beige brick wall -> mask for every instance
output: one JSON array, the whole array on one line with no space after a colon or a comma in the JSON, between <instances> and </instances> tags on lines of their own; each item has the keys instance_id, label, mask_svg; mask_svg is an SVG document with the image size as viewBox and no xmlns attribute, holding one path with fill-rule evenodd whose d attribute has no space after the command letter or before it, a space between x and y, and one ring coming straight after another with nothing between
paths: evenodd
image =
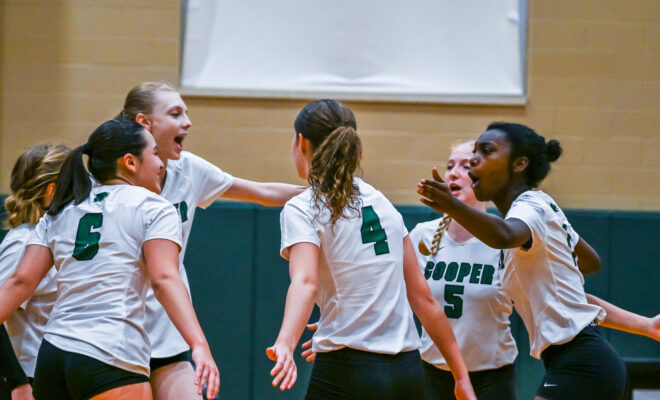
<instances>
[{"instance_id":1,"label":"beige brick wall","mask_svg":"<svg viewBox=\"0 0 660 400\"><path fill-rule=\"evenodd\" d=\"M660 0L529 0L528 77L529 99L528 106L471 106L349 102L357 116L365 147L363 166L366 179L386 193L394 202L416 204L415 182L428 174L431 166L442 164L453 141L474 137L492 120L509 120L527 123L548 138L559 139L566 151L542 187L555 196L565 208L594 208L660 210ZM0 11L2 38L0 53L1 94L0 99L0 192L7 193L10 167L19 153L34 142L62 142L72 146L82 143L93 128L119 111L126 91L143 80L177 81L180 43L180 2L170 0L2 0ZM231 173L247 179L298 182L289 153L293 119L305 102L288 100L187 98L193 127L185 146Z\"/></svg>"}]
</instances>

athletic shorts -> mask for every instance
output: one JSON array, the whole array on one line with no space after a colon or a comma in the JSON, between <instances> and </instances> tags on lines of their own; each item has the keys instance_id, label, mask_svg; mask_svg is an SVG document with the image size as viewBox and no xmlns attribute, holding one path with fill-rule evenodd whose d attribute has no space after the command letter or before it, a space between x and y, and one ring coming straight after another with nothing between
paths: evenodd
<instances>
[{"instance_id":1,"label":"athletic shorts","mask_svg":"<svg viewBox=\"0 0 660 400\"><path fill-rule=\"evenodd\" d=\"M192 364L191 357L191 350L186 351L170 357L158 358L150 358L150 369L152 372L159 368L180 362L188 362Z\"/></svg>"},{"instance_id":2,"label":"athletic shorts","mask_svg":"<svg viewBox=\"0 0 660 400\"><path fill-rule=\"evenodd\" d=\"M43 340L39 350L33 385L33 395L36 400L85 400L112 389L133 384L150 381L148 376L131 372L109 365L90 357L76 353L64 351L51 344L47 340Z\"/></svg>"},{"instance_id":3,"label":"athletic shorts","mask_svg":"<svg viewBox=\"0 0 660 400\"><path fill-rule=\"evenodd\" d=\"M469 372L470 380L476 395L479 400L518 400L516 385L515 369L512 363L499 368L479 371ZM454 392L455 382L451 372L439 369L427 362L423 362L425 378L425 391L427 400L436 400L440 399L455 400Z\"/></svg>"},{"instance_id":4,"label":"athletic shorts","mask_svg":"<svg viewBox=\"0 0 660 400\"><path fill-rule=\"evenodd\" d=\"M624 363L611 345L602 337L598 327L593 324L584 329L569 342L561 345L553 345L545 349L541 355L546 371L544 378L537 391L537 395L550 400L622 400L626 389L627 373Z\"/></svg>"},{"instance_id":5,"label":"athletic shorts","mask_svg":"<svg viewBox=\"0 0 660 400\"><path fill-rule=\"evenodd\" d=\"M342 400L349 399L372 400L393 400L397 399L416 400L424 400L423 383L423 371L420 356L418 350L391 355L368 352L347 348L334 351L317 353L305 399L310 400Z\"/></svg>"}]
</instances>

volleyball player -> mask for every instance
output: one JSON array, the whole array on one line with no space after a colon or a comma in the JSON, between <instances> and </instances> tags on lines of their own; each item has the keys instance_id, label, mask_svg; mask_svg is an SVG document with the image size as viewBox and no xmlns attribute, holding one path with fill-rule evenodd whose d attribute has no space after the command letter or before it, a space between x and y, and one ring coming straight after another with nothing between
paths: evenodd
<instances>
[{"instance_id":1,"label":"volleyball player","mask_svg":"<svg viewBox=\"0 0 660 400\"><path fill-rule=\"evenodd\" d=\"M193 349L192 356L197 368L196 380L199 394L208 381L209 398L217 393L219 382L218 372L178 271L178 258L181 236L179 218L174 207L157 194L161 190L159 174L164 167L157 154L155 140L143 127L133 121L106 121L91 134L87 143L74 149L64 163L48 213L38 223L19 266L0 289L0 321L4 321L22 302L28 299L53 263L57 269L58 296L47 325L38 357L34 380L34 394L36 399L112 399L116 398L151 399L149 380L149 342L143 325L146 290L150 281L155 294ZM83 153L89 157L88 170L99 184L93 187L83 161Z\"/></svg>"},{"instance_id":2,"label":"volleyball player","mask_svg":"<svg viewBox=\"0 0 660 400\"><path fill-rule=\"evenodd\" d=\"M312 185L306 191L287 202L281 214L281 255L288 259L291 279L281 330L274 345L266 350L268 357L276 363L272 370L273 384L282 390L291 388L296 381L297 371L292 354L316 301L321 313L318 329L313 337L313 349L317 354L306 396L307 399L423 399L423 373L418 349L420 344L410 309L410 305L445 356L456 379L455 392L460 399L475 399L457 344L443 311L434 300L416 263L413 248L401 216L381 193L355 175L359 168L361 145L353 112L343 104L332 100L319 100L306 105L296 119L292 144L294 162L299 175Z\"/></svg>"},{"instance_id":3,"label":"volleyball player","mask_svg":"<svg viewBox=\"0 0 660 400\"><path fill-rule=\"evenodd\" d=\"M5 201L5 208L7 212L7 223L11 229L7 233L0 246L0 284L4 282L14 271L22 258L26 245L38 222L50 204L61 167L70 150L62 145L36 145L25 151L18 159L12 169L10 183L11 192ZM43 335L43 331L57 295L57 288L55 278L55 270L51 268L30 298L17 309L5 322L11 345L7 348L3 347L2 365L7 367L14 365L8 381L14 399L32 399L31 387L28 382L33 378L38 351ZM19 361L18 368L11 362L14 357Z\"/></svg>"},{"instance_id":4,"label":"volleyball player","mask_svg":"<svg viewBox=\"0 0 660 400\"><path fill-rule=\"evenodd\" d=\"M188 280L183 262L187 243L197 207L206 208L218 197L253 202L269 206L283 205L288 199L302 191L302 187L280 183L261 183L234 177L198 156L183 150L183 143L191 126L191 122L187 115L187 107L178 92L169 84L162 82L145 82L130 90L118 118L136 121L150 131L157 144L159 156L165 166L160 182L162 189L161 195L178 209L182 226L182 250L180 254L179 266L181 277L189 292ZM181 400L202 398L197 396L192 397L189 389L193 384L194 372L190 363L189 347L169 319L164 309L150 290L147 296L147 322L146 327L152 347L151 364L151 381L154 397L158 400Z\"/></svg>"},{"instance_id":5,"label":"volleyball player","mask_svg":"<svg viewBox=\"0 0 660 400\"><path fill-rule=\"evenodd\" d=\"M537 399L621 399L624 393L626 372L622 361L610 344L603 338L594 326L605 318L605 311L600 306L589 304L583 288L583 278L578 268L578 262L587 268L601 264L594 250L573 229L561 210L550 196L539 190L534 190L547 174L551 164L561 155L561 147L555 139L548 142L531 129L523 125L510 123L492 123L477 141L470 162L471 185L478 201L492 200L504 218L498 217L470 207L453 196L449 187L434 169L434 180L422 180L417 191L423 196L422 202L440 212L445 212L483 242L494 248L503 249L502 276L503 288L512 300L528 331L532 356L543 359L546 373L537 391Z\"/></svg>"},{"instance_id":6,"label":"volleyball player","mask_svg":"<svg viewBox=\"0 0 660 400\"><path fill-rule=\"evenodd\" d=\"M517 400L516 378L513 363L518 353L515 341L511 332L509 319L513 306L511 300L503 290L499 265L500 251L484 244L454 220L446 215L441 218L419 224L411 231L410 236L415 248L418 263L434 297L442 305L452 327L477 397L481 400ZM472 189L468 172L475 141L467 141L454 146L448 159L444 177L452 195L469 206L481 211L486 212L486 204L477 200ZM427 399L452 399L454 382L446 361L425 330L422 330L422 356L425 375L425 390Z\"/></svg>"}]
</instances>

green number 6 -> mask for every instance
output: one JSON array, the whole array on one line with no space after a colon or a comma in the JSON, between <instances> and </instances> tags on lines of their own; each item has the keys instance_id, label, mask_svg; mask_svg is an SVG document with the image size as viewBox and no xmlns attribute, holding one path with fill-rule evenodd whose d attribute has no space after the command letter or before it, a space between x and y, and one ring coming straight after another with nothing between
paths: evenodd
<instances>
[{"instance_id":1,"label":"green number 6","mask_svg":"<svg viewBox=\"0 0 660 400\"><path fill-rule=\"evenodd\" d=\"M77 260L81 261L90 260L96 255L99 249L100 232L93 232L92 229L101 227L103 221L103 217L102 213L86 213L79 221L73 254L73 257Z\"/></svg>"}]
</instances>

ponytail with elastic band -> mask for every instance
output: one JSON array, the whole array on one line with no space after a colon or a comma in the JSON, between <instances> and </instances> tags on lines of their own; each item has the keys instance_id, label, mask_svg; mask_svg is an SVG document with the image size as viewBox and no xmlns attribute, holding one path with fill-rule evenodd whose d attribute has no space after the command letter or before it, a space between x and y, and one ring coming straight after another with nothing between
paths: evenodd
<instances>
[{"instance_id":1,"label":"ponytail with elastic band","mask_svg":"<svg viewBox=\"0 0 660 400\"><path fill-rule=\"evenodd\" d=\"M89 175L85 167L82 154L91 154L91 147L88 142L75 148L65 160L57 182L54 196L48 211L49 215L56 215L69 203L75 200L75 204L78 204L88 197L92 187L92 183Z\"/></svg>"},{"instance_id":2,"label":"ponytail with elastic band","mask_svg":"<svg viewBox=\"0 0 660 400\"><path fill-rule=\"evenodd\" d=\"M359 211L359 193L353 182L354 175L359 170L362 151L361 141L355 129L351 126L343 125L332 131L314 152L310 170L308 174L308 180L314 191L317 206L323 205L330 210L330 222L333 226L339 218L348 216L347 210Z\"/></svg>"}]
</instances>

